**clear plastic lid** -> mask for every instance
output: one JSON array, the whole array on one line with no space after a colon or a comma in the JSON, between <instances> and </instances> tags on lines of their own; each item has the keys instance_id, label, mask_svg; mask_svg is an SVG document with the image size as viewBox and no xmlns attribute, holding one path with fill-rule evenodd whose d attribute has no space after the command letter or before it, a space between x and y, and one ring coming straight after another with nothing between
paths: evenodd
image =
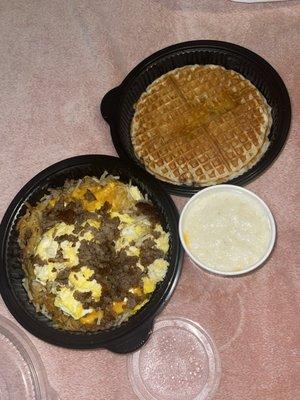
<instances>
[{"instance_id":1,"label":"clear plastic lid","mask_svg":"<svg viewBox=\"0 0 300 400\"><path fill-rule=\"evenodd\" d=\"M129 377L134 391L139 398L145 400L202 400L211 399L218 388L221 372L221 368L218 353L211 338L199 324L184 318L169 318L167 319L159 319L155 324L153 332L148 342L138 351L129 355L128 360L128 367Z\"/></svg>"},{"instance_id":2,"label":"clear plastic lid","mask_svg":"<svg viewBox=\"0 0 300 400\"><path fill-rule=\"evenodd\" d=\"M59 400L53 389L49 386L44 367L40 358L33 344L28 338L22 330L9 320L0 315L0 400Z\"/></svg>"}]
</instances>

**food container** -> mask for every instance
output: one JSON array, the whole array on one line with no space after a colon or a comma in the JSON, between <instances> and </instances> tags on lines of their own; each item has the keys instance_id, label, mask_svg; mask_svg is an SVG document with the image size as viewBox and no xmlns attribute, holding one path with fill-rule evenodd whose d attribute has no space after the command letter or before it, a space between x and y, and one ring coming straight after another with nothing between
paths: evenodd
<instances>
[{"instance_id":1,"label":"food container","mask_svg":"<svg viewBox=\"0 0 300 400\"><path fill-rule=\"evenodd\" d=\"M0 363L0 400L58 400L58 396L50 386L48 382L45 370L40 357L33 344L19 327L4 317L0 315L0 350L1 354Z\"/></svg>"},{"instance_id":2,"label":"food container","mask_svg":"<svg viewBox=\"0 0 300 400\"><path fill-rule=\"evenodd\" d=\"M131 123L134 113L134 105L150 83L162 75L173 69L187 65L200 64L211 64L220 65L228 69L235 70L249 80L257 87L267 100L272 109L272 116L273 122L269 136L270 142L269 147L259 162L246 172L227 182L236 185L245 185L263 173L274 161L282 149L287 138L291 117L291 107L288 92L281 78L271 65L258 55L243 47L230 43L208 40L196 40L177 44L161 50L148 57L139 64L129 73L121 84L107 93L104 97L101 104L101 112L103 117L109 125L113 142L117 152L122 159L129 160L142 168L144 168L135 155L130 136ZM190 196L201 190L200 186L177 185L171 183L161 182L165 189L170 193L183 196Z\"/></svg>"},{"instance_id":3,"label":"food container","mask_svg":"<svg viewBox=\"0 0 300 400\"><path fill-rule=\"evenodd\" d=\"M140 400L209 400L214 396L219 384L221 373L221 365L217 349L211 336L197 323L188 319L179 317L160 318L155 322L153 334L144 347L128 356L128 370L129 378L135 393Z\"/></svg>"},{"instance_id":4,"label":"food container","mask_svg":"<svg viewBox=\"0 0 300 400\"><path fill-rule=\"evenodd\" d=\"M5 214L0 227L0 288L1 294L9 310L21 325L31 333L39 338L55 345L78 349L103 347L115 352L122 353L130 352L141 346L147 339L151 333L154 319L168 301L174 290L181 272L182 251L178 234L178 212L170 197L159 184L151 176L115 157L99 155L85 155L71 158L57 163L44 170L27 183L15 197ZM17 241L16 222L19 217L25 213L26 207L25 203L34 204L42 198L49 188L61 187L66 179L78 179L88 175L100 177L104 171L117 176L124 182L130 181L140 189L143 194L147 194L161 214L164 226L170 234L170 247L167 258L170 264L165 279L157 287L147 304L136 314L119 326L103 331L92 333L73 333L53 328L51 321L44 316L36 313L34 307L28 300L27 294L22 285L23 272L19 260L19 254L20 250Z\"/></svg>"},{"instance_id":5,"label":"food container","mask_svg":"<svg viewBox=\"0 0 300 400\"><path fill-rule=\"evenodd\" d=\"M270 254L274 246L276 235L276 228L273 216L270 210L263 200L251 191L237 186L224 184L207 188L199 192L188 201L182 211L179 223L179 233L181 242L188 256L199 266L213 273L224 275L238 275L245 274L257 268L264 263ZM245 268L238 270L227 270L227 271L219 269L217 265L214 267L210 266L198 257L193 252L187 245L185 225L187 217L191 210L195 210L195 207L198 200L208 199L206 195L217 194L219 193L227 193L237 195L248 202L247 207L257 207L258 210L265 219L266 225L268 228L268 235L266 245L259 259L251 265ZM207 223L211 222L206 213L204 218ZM248 237L246 241L239 242L243 245L247 244ZM216 244L215 251L218 251L220 245ZM232 219L239 217L232 213ZM223 202L222 207L226 207L226 201ZM197 218L196 216L193 219L197 225ZM226 232L222 239L222 240L226 240ZM239 225L239 220L237 222Z\"/></svg>"}]
</instances>

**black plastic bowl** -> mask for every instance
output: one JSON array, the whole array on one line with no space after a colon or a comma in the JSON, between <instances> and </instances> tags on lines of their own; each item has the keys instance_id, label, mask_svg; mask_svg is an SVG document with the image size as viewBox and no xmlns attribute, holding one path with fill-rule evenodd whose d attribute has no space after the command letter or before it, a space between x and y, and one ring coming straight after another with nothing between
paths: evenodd
<instances>
[{"instance_id":1,"label":"black plastic bowl","mask_svg":"<svg viewBox=\"0 0 300 400\"><path fill-rule=\"evenodd\" d=\"M175 289L181 270L182 252L178 234L178 212L171 198L155 180L141 170L115 157L99 155L85 155L64 160L49 167L37 175L24 186L16 196L6 211L0 226L0 289L2 297L9 310L19 323L32 334L45 341L59 346L78 349L103 347L118 353L127 353L133 351L143 345L151 333L154 318L165 305ZM147 304L135 315L121 325L107 330L94 333L73 333L53 328L51 321L44 316L35 312L35 308L30 304L25 290L22 285L22 280L24 276L19 259L20 249L17 241L16 220L25 213L26 207L25 202L35 205L46 192L48 188L61 187L66 179L78 179L87 175L100 177L104 171L117 176L124 182L131 182L139 187L143 194L147 194L162 216L164 226L170 234L170 249L168 254L169 268L164 281L160 283Z\"/></svg>"},{"instance_id":2,"label":"black plastic bowl","mask_svg":"<svg viewBox=\"0 0 300 400\"><path fill-rule=\"evenodd\" d=\"M110 126L111 135L115 147L120 157L126 160L130 160L144 168L134 153L130 136L131 123L134 113L134 105L149 84L162 75L173 69L187 65L200 64L215 64L237 71L252 82L263 94L272 108L272 114L273 122L269 136L270 146L260 161L248 171L236 178L226 182L227 184L245 185L257 177L269 167L281 151L287 138L291 119L291 107L288 92L281 78L271 65L258 55L247 49L237 45L225 42L204 40L180 43L160 50L144 60L131 71L120 85L107 93L104 97L101 104L101 114ZM178 185L162 182L167 191L175 195L191 196L201 189L201 186Z\"/></svg>"}]
</instances>

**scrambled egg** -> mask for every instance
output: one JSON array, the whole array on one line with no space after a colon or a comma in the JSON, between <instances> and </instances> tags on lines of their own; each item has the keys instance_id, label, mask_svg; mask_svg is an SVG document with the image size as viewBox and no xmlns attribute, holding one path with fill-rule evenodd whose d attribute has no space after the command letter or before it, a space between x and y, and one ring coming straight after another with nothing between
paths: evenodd
<instances>
[{"instance_id":1,"label":"scrambled egg","mask_svg":"<svg viewBox=\"0 0 300 400\"><path fill-rule=\"evenodd\" d=\"M152 293L155 289L157 283L163 280L166 274L168 267L169 263L166 260L162 259L156 259L152 264L148 266L148 275L147 277L143 277L143 290L145 294Z\"/></svg>"},{"instance_id":2,"label":"scrambled egg","mask_svg":"<svg viewBox=\"0 0 300 400\"><path fill-rule=\"evenodd\" d=\"M141 265L141 264L138 260L137 265L137 267L141 269L143 272L144 270L145 269L143 265Z\"/></svg>"},{"instance_id":3,"label":"scrambled egg","mask_svg":"<svg viewBox=\"0 0 300 400\"><path fill-rule=\"evenodd\" d=\"M34 272L36 277L36 280L40 282L41 284L46 285L48 281L51 282L55 281L56 278L59 271L63 270L66 266L62 263L56 262L49 262L48 264L41 266L35 264L34 268Z\"/></svg>"},{"instance_id":4,"label":"scrambled egg","mask_svg":"<svg viewBox=\"0 0 300 400\"><path fill-rule=\"evenodd\" d=\"M139 189L137 188L139 187L134 186L130 186L129 191L132 197L135 201L139 201L143 199L143 197Z\"/></svg>"},{"instance_id":5,"label":"scrambled egg","mask_svg":"<svg viewBox=\"0 0 300 400\"><path fill-rule=\"evenodd\" d=\"M100 299L102 288L101 284L97 283L96 279L90 280L89 280L93 275L94 273L95 272L87 267L81 267L80 271L76 272L71 272L69 276L69 282L75 290L79 291L80 292L87 292L91 291L92 293L92 297L97 301Z\"/></svg>"},{"instance_id":6,"label":"scrambled egg","mask_svg":"<svg viewBox=\"0 0 300 400\"><path fill-rule=\"evenodd\" d=\"M75 243L75 245L73 248L73 243L66 240L60 244L62 250L63 256L66 260L67 258L69 260L64 263L69 267L78 265L79 261L78 255L78 250L80 246L80 242L79 241Z\"/></svg>"},{"instance_id":7,"label":"scrambled egg","mask_svg":"<svg viewBox=\"0 0 300 400\"><path fill-rule=\"evenodd\" d=\"M148 275L149 277L155 284L163 280L166 274L168 267L169 263L164 259L160 258L161 259L156 259L152 264L148 266Z\"/></svg>"},{"instance_id":8,"label":"scrambled egg","mask_svg":"<svg viewBox=\"0 0 300 400\"><path fill-rule=\"evenodd\" d=\"M53 230L54 232L54 237L58 237L67 234L67 235L72 234L75 227L74 225L68 225L63 222L56 224L53 228L48 231L49 232ZM51 235L52 237L52 234Z\"/></svg>"},{"instance_id":9,"label":"scrambled egg","mask_svg":"<svg viewBox=\"0 0 300 400\"><path fill-rule=\"evenodd\" d=\"M85 227L87 225L85 224L89 224L92 227L96 227L94 228L99 229L101 225L101 222L99 220L91 219L87 219L87 221L86 221L81 225Z\"/></svg>"},{"instance_id":10,"label":"scrambled egg","mask_svg":"<svg viewBox=\"0 0 300 400\"><path fill-rule=\"evenodd\" d=\"M73 292L70 288L62 287L58 293L55 298L54 305L59 308L68 315L72 316L75 320L76 320L92 312L94 310L92 309L84 309L81 303L82 302L77 301L73 296Z\"/></svg>"},{"instance_id":11,"label":"scrambled egg","mask_svg":"<svg viewBox=\"0 0 300 400\"><path fill-rule=\"evenodd\" d=\"M118 212L111 212L110 215L113 218L117 217L121 220L120 221L126 224L132 224L134 222L134 218L131 217L127 214L122 214Z\"/></svg>"},{"instance_id":12,"label":"scrambled egg","mask_svg":"<svg viewBox=\"0 0 300 400\"><path fill-rule=\"evenodd\" d=\"M90 241L91 240L95 237L94 236L91 231L88 231L86 232L82 235L79 236L79 241L84 240Z\"/></svg>"},{"instance_id":13,"label":"scrambled egg","mask_svg":"<svg viewBox=\"0 0 300 400\"><path fill-rule=\"evenodd\" d=\"M124 225L123 229L121 229L119 239L115 242L116 250L118 251L125 247L130 246L132 241L138 241L144 236L148 234L149 230L149 225L147 224L142 220L138 222L134 221L133 223L128 223ZM137 253L137 250L134 249L130 250Z\"/></svg>"},{"instance_id":14,"label":"scrambled egg","mask_svg":"<svg viewBox=\"0 0 300 400\"><path fill-rule=\"evenodd\" d=\"M92 291L92 296L97 302L101 296L102 287L95 279L91 280L87 280L92 277L94 271L86 267L81 267L80 271L76 272L71 272L69 276L69 281L71 288L62 287L58 292L55 298L54 305L58 307L67 314L72 316L76 320L84 317L86 314L93 313L90 318L87 317L81 322L86 323L92 323L96 319L102 317L103 313L101 312L96 313L91 309L84 309L81 302L74 298L74 291L85 292Z\"/></svg>"},{"instance_id":15,"label":"scrambled egg","mask_svg":"<svg viewBox=\"0 0 300 400\"><path fill-rule=\"evenodd\" d=\"M160 233L160 237L158 237L155 241L157 248L161 250L165 253L167 253L169 249L169 233L164 232L161 225L157 224L156 223L155 230L156 232Z\"/></svg>"},{"instance_id":16,"label":"scrambled egg","mask_svg":"<svg viewBox=\"0 0 300 400\"><path fill-rule=\"evenodd\" d=\"M140 249L134 246L130 246L127 250L126 248L126 254L129 256L139 256L140 254Z\"/></svg>"},{"instance_id":17,"label":"scrambled egg","mask_svg":"<svg viewBox=\"0 0 300 400\"><path fill-rule=\"evenodd\" d=\"M49 281L51 281L51 282L55 280L57 276L57 272L53 265L49 264L48 265L42 266L37 266L37 264L34 268L34 271L37 281L44 285Z\"/></svg>"},{"instance_id":18,"label":"scrambled egg","mask_svg":"<svg viewBox=\"0 0 300 400\"><path fill-rule=\"evenodd\" d=\"M148 277L143 277L143 290L145 294L147 294L152 293L155 289L155 282L153 281Z\"/></svg>"},{"instance_id":19,"label":"scrambled egg","mask_svg":"<svg viewBox=\"0 0 300 400\"><path fill-rule=\"evenodd\" d=\"M65 234L71 234L74 229L74 225L68 225L62 222L55 225L55 226L44 233L36 249L35 254L39 256L44 261L50 258L55 258L59 247L59 243L54 239ZM66 258L70 258L67 255Z\"/></svg>"},{"instance_id":20,"label":"scrambled egg","mask_svg":"<svg viewBox=\"0 0 300 400\"><path fill-rule=\"evenodd\" d=\"M48 260L48 258L55 258L59 247L59 244L51 237L46 236L46 234L45 234L40 241L36 249L35 254L39 256L43 261Z\"/></svg>"}]
</instances>

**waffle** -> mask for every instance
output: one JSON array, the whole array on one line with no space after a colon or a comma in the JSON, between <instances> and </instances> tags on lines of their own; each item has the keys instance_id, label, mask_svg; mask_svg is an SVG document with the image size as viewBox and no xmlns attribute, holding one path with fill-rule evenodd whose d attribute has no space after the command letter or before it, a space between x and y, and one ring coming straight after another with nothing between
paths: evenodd
<instances>
[{"instance_id":1,"label":"waffle","mask_svg":"<svg viewBox=\"0 0 300 400\"><path fill-rule=\"evenodd\" d=\"M263 95L250 82L237 72L213 65L194 65L175 69L163 75L148 86L135 105L135 112L131 127L131 138L135 154L148 171L160 179L175 184L206 186L227 181L244 173L259 161L268 148L269 142L268 136L272 122L271 109Z\"/></svg>"}]
</instances>

